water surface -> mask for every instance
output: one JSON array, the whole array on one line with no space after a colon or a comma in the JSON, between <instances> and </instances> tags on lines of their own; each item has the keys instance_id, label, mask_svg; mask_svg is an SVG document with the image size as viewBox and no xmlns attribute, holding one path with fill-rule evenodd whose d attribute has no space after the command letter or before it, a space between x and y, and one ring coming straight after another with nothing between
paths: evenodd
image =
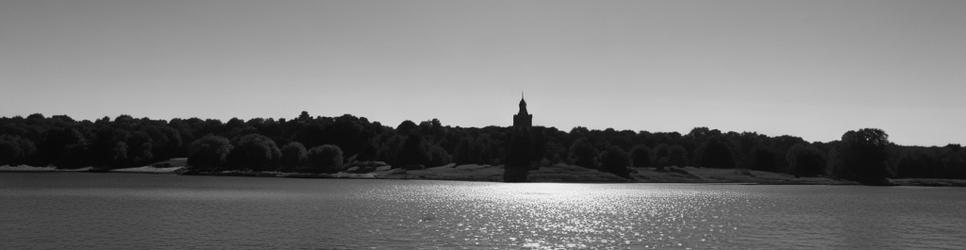
<instances>
[{"instance_id":1,"label":"water surface","mask_svg":"<svg viewBox=\"0 0 966 250\"><path fill-rule=\"evenodd\" d=\"M580 184L459 182L449 181L305 179L75 173L0 173L0 249L254 249L275 248L294 249L347 248L410 249L414 248L533 249L580 248L624 249L629 248L758 248L762 249L817 248L879 249L935 248L966 249L966 188L669 184Z\"/></svg>"}]
</instances>

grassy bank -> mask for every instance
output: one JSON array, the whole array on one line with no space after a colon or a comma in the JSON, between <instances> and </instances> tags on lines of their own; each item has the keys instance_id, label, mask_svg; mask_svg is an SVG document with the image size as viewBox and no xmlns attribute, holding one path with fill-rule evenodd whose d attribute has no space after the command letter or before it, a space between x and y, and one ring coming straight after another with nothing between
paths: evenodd
<instances>
[{"instance_id":1,"label":"grassy bank","mask_svg":"<svg viewBox=\"0 0 966 250\"><path fill-rule=\"evenodd\" d=\"M621 177L614 174L567 164L556 164L529 171L528 178L530 182L611 183L723 183L783 185L787 184L800 185L858 185L854 182L824 177L796 177L790 174L743 169L724 169L689 167L673 167L662 170L651 168L630 168L630 178ZM107 170L100 170L89 168L66 170L49 167L9 166L0 166L0 172L88 172L171 174L272 177L309 178L393 179L413 179L499 182L503 180L504 167L500 165L485 165L473 164L457 165L453 164L416 170L407 170L385 166L369 172L309 173L299 173L272 171L229 171L205 172L187 171L185 158L176 158L142 167ZM952 179L892 179L892 184L906 186L959 186L966 187L966 180Z\"/></svg>"}]
</instances>

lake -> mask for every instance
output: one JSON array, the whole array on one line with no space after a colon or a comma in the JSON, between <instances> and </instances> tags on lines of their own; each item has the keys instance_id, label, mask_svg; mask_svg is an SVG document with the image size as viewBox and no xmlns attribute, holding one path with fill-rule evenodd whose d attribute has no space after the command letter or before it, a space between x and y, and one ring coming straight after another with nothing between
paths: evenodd
<instances>
[{"instance_id":1,"label":"lake","mask_svg":"<svg viewBox=\"0 0 966 250\"><path fill-rule=\"evenodd\" d=\"M421 180L305 179L90 173L0 173L0 249L352 249L367 248L392 249L453 248L490 249L533 249L592 248L613 249L670 248L851 249L966 248L966 188L831 186L796 186L688 184L593 184L464 182Z\"/></svg>"}]
</instances>

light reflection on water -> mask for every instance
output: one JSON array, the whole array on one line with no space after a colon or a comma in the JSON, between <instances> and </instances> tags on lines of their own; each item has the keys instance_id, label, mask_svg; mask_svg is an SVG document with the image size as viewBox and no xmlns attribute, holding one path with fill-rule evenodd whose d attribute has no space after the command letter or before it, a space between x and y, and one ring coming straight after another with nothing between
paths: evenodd
<instances>
[{"instance_id":1,"label":"light reflection on water","mask_svg":"<svg viewBox=\"0 0 966 250\"><path fill-rule=\"evenodd\" d=\"M435 230L441 237L456 240L459 245L484 246L516 246L540 249L573 248L658 248L677 247L710 248L720 245L736 227L732 223L742 214L729 212L727 220L716 214L702 211L728 212L730 207L745 202L740 193L721 191L694 191L685 189L669 188L665 185L653 185L646 189L638 185L529 183L508 184L498 183L481 183L474 185L454 185L448 181L430 186L435 191L425 192L426 186L412 186L411 196L398 196L398 190L373 196L390 201L407 200L415 204L414 210L421 211L421 224L413 230Z\"/></svg>"},{"instance_id":2,"label":"light reflection on water","mask_svg":"<svg viewBox=\"0 0 966 250\"><path fill-rule=\"evenodd\" d=\"M50 248L97 249L163 248L176 249L199 248L383 248L387 249L410 248L552 249L569 248L625 249L630 248L913 248L917 247L960 248L966 246L964 236L966 189L838 186L757 186L733 185L504 183L433 181L293 179L100 174L0 173L0 249Z\"/></svg>"}]
</instances>

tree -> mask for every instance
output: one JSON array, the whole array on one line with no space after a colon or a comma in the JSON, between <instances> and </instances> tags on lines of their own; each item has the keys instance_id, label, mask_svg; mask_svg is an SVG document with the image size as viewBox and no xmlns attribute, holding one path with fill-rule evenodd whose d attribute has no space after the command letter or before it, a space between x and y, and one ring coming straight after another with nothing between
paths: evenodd
<instances>
[{"instance_id":1,"label":"tree","mask_svg":"<svg viewBox=\"0 0 966 250\"><path fill-rule=\"evenodd\" d=\"M652 150L653 155L654 163L658 170L663 170L667 167L671 165L670 162L670 157L669 159L670 154L669 145L665 144L659 144Z\"/></svg>"},{"instance_id":2,"label":"tree","mask_svg":"<svg viewBox=\"0 0 966 250\"><path fill-rule=\"evenodd\" d=\"M208 135L192 142L189 148L188 166L192 169L197 170L210 171L219 170L226 162L228 156L232 149L232 145L230 144L228 139L220 136Z\"/></svg>"},{"instance_id":3,"label":"tree","mask_svg":"<svg viewBox=\"0 0 966 250\"><path fill-rule=\"evenodd\" d=\"M54 128L48 130L43 133L43 140L38 146L39 153L41 159L34 164L41 165L53 164L58 167L65 168L69 168L82 167L88 163L88 159L93 157L89 155L88 141L82 133L76 129L72 128ZM35 114L30 117L42 117L42 115Z\"/></svg>"},{"instance_id":4,"label":"tree","mask_svg":"<svg viewBox=\"0 0 966 250\"><path fill-rule=\"evenodd\" d=\"M575 141L571 146L570 151L570 160L573 164L584 167L589 168L597 168L597 162L598 152L596 148L585 138L580 138Z\"/></svg>"},{"instance_id":5,"label":"tree","mask_svg":"<svg viewBox=\"0 0 966 250\"><path fill-rule=\"evenodd\" d=\"M429 157L428 160L430 166L440 166L448 164L452 162L452 158L446 150L442 147L438 145L433 145L429 147L428 152Z\"/></svg>"},{"instance_id":6,"label":"tree","mask_svg":"<svg viewBox=\"0 0 966 250\"><path fill-rule=\"evenodd\" d=\"M343 154L342 149L335 145L328 144L314 147L308 150L307 155L307 166L303 169L307 172L316 172L331 173L338 172L344 169L343 162Z\"/></svg>"},{"instance_id":7,"label":"tree","mask_svg":"<svg viewBox=\"0 0 966 250\"><path fill-rule=\"evenodd\" d=\"M751 169L765 171L776 171L777 167L778 153L774 150L770 148L763 146L756 146L752 151L752 156Z\"/></svg>"},{"instance_id":8,"label":"tree","mask_svg":"<svg viewBox=\"0 0 966 250\"><path fill-rule=\"evenodd\" d=\"M308 121L312 119L312 118L308 112L306 111L301 111L299 115L296 119L298 121Z\"/></svg>"},{"instance_id":9,"label":"tree","mask_svg":"<svg viewBox=\"0 0 966 250\"><path fill-rule=\"evenodd\" d=\"M127 141L128 150L127 154L131 163L135 165L143 165L150 164L154 160L153 147L153 140L145 131L137 131L130 136Z\"/></svg>"},{"instance_id":10,"label":"tree","mask_svg":"<svg viewBox=\"0 0 966 250\"><path fill-rule=\"evenodd\" d=\"M629 173L628 166L630 166L630 159L627 153L623 151L620 147L614 146L609 146L606 151L602 154L600 158L601 164L601 170L612 173L622 177L629 178Z\"/></svg>"},{"instance_id":11,"label":"tree","mask_svg":"<svg viewBox=\"0 0 966 250\"><path fill-rule=\"evenodd\" d=\"M720 168L735 168L736 164L732 150L728 142L724 139L720 137L714 137L706 142L699 151L700 153L698 159L698 165L703 167Z\"/></svg>"},{"instance_id":12,"label":"tree","mask_svg":"<svg viewBox=\"0 0 966 250\"><path fill-rule=\"evenodd\" d=\"M230 165L234 168L239 169L245 169L258 171L276 170L278 162L281 158L281 152L273 140L259 134L247 134L236 139L232 150L229 156Z\"/></svg>"},{"instance_id":13,"label":"tree","mask_svg":"<svg viewBox=\"0 0 966 250\"><path fill-rule=\"evenodd\" d=\"M462 137L454 150L453 161L458 164L463 164L480 163L478 148L473 146L471 137Z\"/></svg>"},{"instance_id":14,"label":"tree","mask_svg":"<svg viewBox=\"0 0 966 250\"><path fill-rule=\"evenodd\" d=\"M823 154L815 148L806 144L795 144L787 153L786 158L789 163L790 172L796 176L813 177L825 174L826 160Z\"/></svg>"},{"instance_id":15,"label":"tree","mask_svg":"<svg viewBox=\"0 0 966 250\"><path fill-rule=\"evenodd\" d=\"M297 142L291 142L283 146L281 150L282 156L281 166L283 171L293 171L300 167L306 161L307 157L307 151L305 147L301 143Z\"/></svg>"},{"instance_id":16,"label":"tree","mask_svg":"<svg viewBox=\"0 0 966 250\"><path fill-rule=\"evenodd\" d=\"M396 155L397 160L396 164L398 164L402 167L408 169L422 169L428 162L429 156L424 145L425 143L421 136L417 134L410 134L405 140L402 147Z\"/></svg>"},{"instance_id":17,"label":"tree","mask_svg":"<svg viewBox=\"0 0 966 250\"><path fill-rule=\"evenodd\" d=\"M888 136L882 129L868 128L865 128L847 132L842 136L840 144L836 148L833 155L832 173L837 177L845 179L858 181L864 184L871 184L876 185L885 184L889 181L886 178L890 176L887 161L889 157L888 148L890 144L888 140Z\"/></svg>"},{"instance_id":18,"label":"tree","mask_svg":"<svg viewBox=\"0 0 966 250\"><path fill-rule=\"evenodd\" d=\"M632 148L631 153L632 165L638 167L645 167L652 166L651 155L651 150L645 145L637 145Z\"/></svg>"},{"instance_id":19,"label":"tree","mask_svg":"<svg viewBox=\"0 0 966 250\"><path fill-rule=\"evenodd\" d=\"M406 135L410 135L417 132L419 127L417 124L410 120L406 120L402 122L397 126L396 130L399 134Z\"/></svg>"},{"instance_id":20,"label":"tree","mask_svg":"<svg viewBox=\"0 0 966 250\"><path fill-rule=\"evenodd\" d=\"M670 166L674 166L681 167L686 166L688 157L687 150L683 146L679 145L675 145L668 147L667 159L666 163Z\"/></svg>"},{"instance_id":21,"label":"tree","mask_svg":"<svg viewBox=\"0 0 966 250\"><path fill-rule=\"evenodd\" d=\"M17 163L22 159L24 154L21 148L19 143L11 136L4 135L0 137L0 166L7 165L13 165Z\"/></svg>"}]
</instances>

